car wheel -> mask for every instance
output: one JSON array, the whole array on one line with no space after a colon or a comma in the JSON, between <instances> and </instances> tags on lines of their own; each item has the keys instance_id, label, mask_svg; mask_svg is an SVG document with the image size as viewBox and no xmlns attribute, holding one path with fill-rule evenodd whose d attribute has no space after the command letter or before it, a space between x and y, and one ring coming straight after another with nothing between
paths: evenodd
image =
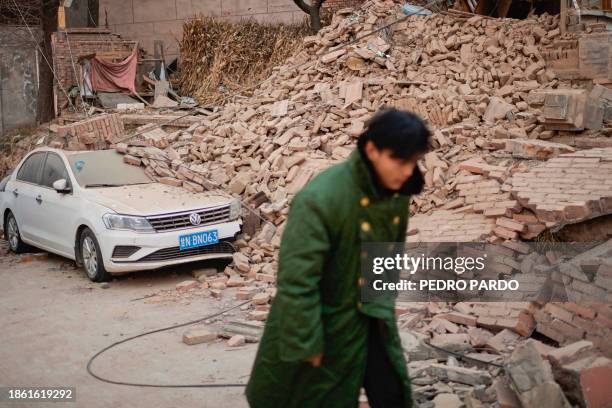
<instances>
[{"instance_id":1,"label":"car wheel","mask_svg":"<svg viewBox=\"0 0 612 408\"><path fill-rule=\"evenodd\" d=\"M21 239L20 233L16 219L11 211L9 212L6 219L4 231L5 237L8 241L10 250L15 253L22 253L27 250L27 246Z\"/></svg>"},{"instance_id":2,"label":"car wheel","mask_svg":"<svg viewBox=\"0 0 612 408\"><path fill-rule=\"evenodd\" d=\"M96 237L90 229L86 228L81 234L79 242L80 254L83 266L89 279L94 282L103 282L111 279L111 275L105 270L100 248Z\"/></svg>"}]
</instances>

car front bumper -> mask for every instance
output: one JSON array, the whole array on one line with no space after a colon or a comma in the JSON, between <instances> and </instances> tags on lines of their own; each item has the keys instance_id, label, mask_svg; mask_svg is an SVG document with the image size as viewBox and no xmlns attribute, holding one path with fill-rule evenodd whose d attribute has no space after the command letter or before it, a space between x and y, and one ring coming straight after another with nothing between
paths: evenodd
<instances>
[{"instance_id":1,"label":"car front bumper","mask_svg":"<svg viewBox=\"0 0 612 408\"><path fill-rule=\"evenodd\" d=\"M156 233L138 233L131 231L105 230L100 233L98 238L105 268L110 273L125 273L134 271L151 270L169 266L210 259L232 258L234 249L230 243L240 231L241 221L234 221L194 228ZM212 230L218 230L219 243L211 245L183 250L179 250L179 239L181 235L197 233ZM129 256L124 253L120 256L114 249L123 246ZM129 247L137 247L134 253L130 253Z\"/></svg>"}]
</instances>

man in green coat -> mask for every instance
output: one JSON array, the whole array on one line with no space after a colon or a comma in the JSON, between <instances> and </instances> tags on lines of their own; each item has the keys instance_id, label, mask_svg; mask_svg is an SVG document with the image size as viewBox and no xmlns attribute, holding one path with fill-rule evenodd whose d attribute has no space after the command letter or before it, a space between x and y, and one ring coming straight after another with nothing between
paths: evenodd
<instances>
[{"instance_id":1,"label":"man in green coat","mask_svg":"<svg viewBox=\"0 0 612 408\"><path fill-rule=\"evenodd\" d=\"M379 112L370 122L367 129L359 138L358 147L347 160L322 172L306 185L293 199L284 231L280 250L276 292L246 391L248 402L252 408L323 407L357 407L360 389L364 387L371 408L412 407L410 382L395 318L394 300L366 301L360 297L365 280L361 274L360 263L368 255L360 248L364 242L404 242L406 234L410 196L422 190L424 182L416 163L428 149L429 132L422 120L412 113L391 109Z\"/></svg>"}]
</instances>

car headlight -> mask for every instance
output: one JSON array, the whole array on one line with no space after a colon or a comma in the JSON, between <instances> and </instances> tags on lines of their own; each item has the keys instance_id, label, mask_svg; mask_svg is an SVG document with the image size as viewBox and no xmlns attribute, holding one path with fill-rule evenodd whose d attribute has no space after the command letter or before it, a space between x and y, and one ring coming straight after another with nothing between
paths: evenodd
<instances>
[{"instance_id":1,"label":"car headlight","mask_svg":"<svg viewBox=\"0 0 612 408\"><path fill-rule=\"evenodd\" d=\"M241 209L241 204L239 200L236 199L231 202L230 206L229 217L230 220L235 220L239 218L240 217Z\"/></svg>"},{"instance_id":2,"label":"car headlight","mask_svg":"<svg viewBox=\"0 0 612 408\"><path fill-rule=\"evenodd\" d=\"M143 217L130 216L115 214L105 214L103 217L103 221L108 229L121 230L131 230L141 232L153 232L154 230L148 220Z\"/></svg>"}]
</instances>

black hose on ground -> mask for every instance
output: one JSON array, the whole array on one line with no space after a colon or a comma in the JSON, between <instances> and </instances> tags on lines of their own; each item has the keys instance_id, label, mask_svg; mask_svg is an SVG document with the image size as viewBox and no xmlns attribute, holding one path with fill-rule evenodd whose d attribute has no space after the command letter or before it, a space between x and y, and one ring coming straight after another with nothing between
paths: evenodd
<instances>
[{"instance_id":1,"label":"black hose on ground","mask_svg":"<svg viewBox=\"0 0 612 408\"><path fill-rule=\"evenodd\" d=\"M247 384L233 384L231 383L223 384L155 384L137 383L118 381L107 379L96 374L92 370L92 365L95 359L104 353L121 344L149 335L195 324L221 315L247 304L252 301L248 300L221 311L196 320L191 321L158 329L142 333L116 342L102 349L93 355L89 360L86 367L88 373L93 377L103 382L111 384L138 387L169 388L214 388L243 387Z\"/></svg>"},{"instance_id":2,"label":"black hose on ground","mask_svg":"<svg viewBox=\"0 0 612 408\"><path fill-rule=\"evenodd\" d=\"M247 384L228 383L206 384L157 384L137 383L118 381L107 379L96 374L92 370L92 365L95 359L109 350L121 344L149 335L191 325L219 316L244 305L252 301L248 300L229 308L199 319L154 330L135 335L114 343L102 349L93 355L89 360L86 367L88 373L93 377L103 382L111 384L138 387L165 388L216 388L245 387ZM488 365L504 369L503 365L474 358L425 342L426 345L434 349L454 356L461 359L471 361L475 363Z\"/></svg>"}]
</instances>

